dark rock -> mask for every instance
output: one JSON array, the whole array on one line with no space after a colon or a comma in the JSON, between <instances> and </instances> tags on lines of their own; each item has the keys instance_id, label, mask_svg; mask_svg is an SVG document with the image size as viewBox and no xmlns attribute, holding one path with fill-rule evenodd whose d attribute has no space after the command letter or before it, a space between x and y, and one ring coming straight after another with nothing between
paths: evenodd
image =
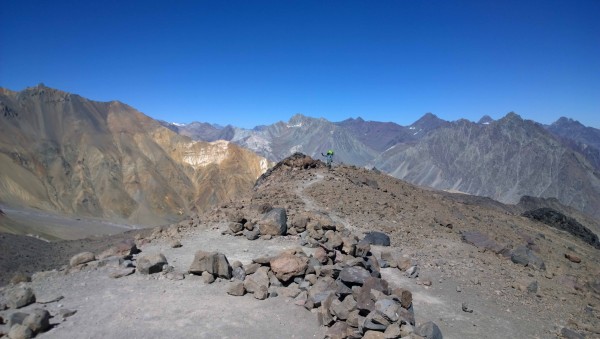
<instances>
[{"instance_id":1,"label":"dark rock","mask_svg":"<svg viewBox=\"0 0 600 339\"><path fill-rule=\"evenodd\" d=\"M389 236L384 233L375 231L374 231L366 234L366 236L359 242L365 242L372 245L385 246L390 246L390 240Z\"/></svg>"},{"instance_id":2,"label":"dark rock","mask_svg":"<svg viewBox=\"0 0 600 339\"><path fill-rule=\"evenodd\" d=\"M414 309L412 305L407 309L402 307L401 307L398 314L400 319L402 323L408 324L414 326L415 324L415 320Z\"/></svg>"},{"instance_id":3,"label":"dark rock","mask_svg":"<svg viewBox=\"0 0 600 339\"><path fill-rule=\"evenodd\" d=\"M400 306L397 302L391 299L381 299L376 301L375 306L375 310L377 313L385 318L387 322L392 323L398 321L399 317L398 314Z\"/></svg>"},{"instance_id":4,"label":"dark rock","mask_svg":"<svg viewBox=\"0 0 600 339\"><path fill-rule=\"evenodd\" d=\"M367 270L371 272L371 276L378 278L381 277L380 270L380 266L378 261L376 257L374 256L368 256L366 260Z\"/></svg>"},{"instance_id":5,"label":"dark rock","mask_svg":"<svg viewBox=\"0 0 600 339\"><path fill-rule=\"evenodd\" d=\"M285 208L274 208L266 214L263 217L258 223L260 234L265 235L270 235L274 236L279 235L285 235L287 232L287 216Z\"/></svg>"},{"instance_id":6,"label":"dark rock","mask_svg":"<svg viewBox=\"0 0 600 339\"><path fill-rule=\"evenodd\" d=\"M438 326L434 323L430 321L423 324L416 328L415 333L425 338L430 339L443 339L442 333L441 332Z\"/></svg>"},{"instance_id":7,"label":"dark rock","mask_svg":"<svg viewBox=\"0 0 600 339\"><path fill-rule=\"evenodd\" d=\"M349 286L356 285L360 285L362 286L367 278L372 277L368 270L359 266L350 266L352 267L347 267L341 270L339 277L340 280L345 283Z\"/></svg>"},{"instance_id":8,"label":"dark rock","mask_svg":"<svg viewBox=\"0 0 600 339\"><path fill-rule=\"evenodd\" d=\"M249 240L255 240L259 238L260 234L260 232L258 228L254 228L253 230L245 230L243 231L243 235Z\"/></svg>"},{"instance_id":9,"label":"dark rock","mask_svg":"<svg viewBox=\"0 0 600 339\"><path fill-rule=\"evenodd\" d=\"M161 252L157 254L143 254L137 257L136 264L136 268L138 273L145 274L152 274L161 272L164 265L168 264L167 260Z\"/></svg>"},{"instance_id":10,"label":"dark rock","mask_svg":"<svg viewBox=\"0 0 600 339\"><path fill-rule=\"evenodd\" d=\"M232 277L235 279L242 281L244 281L246 274L243 268L244 267L237 267L232 269Z\"/></svg>"},{"instance_id":11,"label":"dark rock","mask_svg":"<svg viewBox=\"0 0 600 339\"><path fill-rule=\"evenodd\" d=\"M339 319L344 320L348 319L350 312L356 310L357 304L352 295L347 295L343 301L336 299L332 301L330 308L330 312Z\"/></svg>"},{"instance_id":12,"label":"dark rock","mask_svg":"<svg viewBox=\"0 0 600 339\"><path fill-rule=\"evenodd\" d=\"M561 335L567 339L583 339L586 338L582 335L568 328L564 327L561 330Z\"/></svg>"},{"instance_id":13,"label":"dark rock","mask_svg":"<svg viewBox=\"0 0 600 339\"><path fill-rule=\"evenodd\" d=\"M24 321L28 315L28 313L19 312L16 312L9 314L7 320L7 327L10 328L15 325L18 324L23 324Z\"/></svg>"},{"instance_id":14,"label":"dark rock","mask_svg":"<svg viewBox=\"0 0 600 339\"><path fill-rule=\"evenodd\" d=\"M463 302L461 306L463 312L472 313L473 313L473 310L469 308L468 304L465 302Z\"/></svg>"},{"instance_id":15,"label":"dark rock","mask_svg":"<svg viewBox=\"0 0 600 339\"><path fill-rule=\"evenodd\" d=\"M221 278L228 279L232 278L232 269L225 255L217 252L211 252L197 251L195 255L194 259L188 271L193 274L200 274L203 272L207 272L213 275L215 275Z\"/></svg>"},{"instance_id":16,"label":"dark rock","mask_svg":"<svg viewBox=\"0 0 600 339\"><path fill-rule=\"evenodd\" d=\"M574 219L567 216L557 211L550 208L541 208L528 211L522 214L528 218L539 221L545 224L558 229L566 231L594 247L600 250L600 241L597 235Z\"/></svg>"},{"instance_id":17,"label":"dark rock","mask_svg":"<svg viewBox=\"0 0 600 339\"><path fill-rule=\"evenodd\" d=\"M371 311L365 318L362 327L366 329L378 331L385 331L385 330L390 323L378 315L376 311Z\"/></svg>"},{"instance_id":18,"label":"dark rock","mask_svg":"<svg viewBox=\"0 0 600 339\"><path fill-rule=\"evenodd\" d=\"M170 243L170 247L173 248L181 248L182 246L181 242L178 240L174 240Z\"/></svg>"},{"instance_id":19,"label":"dark rock","mask_svg":"<svg viewBox=\"0 0 600 339\"><path fill-rule=\"evenodd\" d=\"M514 263L519 264L533 268L539 270L546 270L545 265L543 260L535 255L530 249L525 246L520 246L511 252L511 259Z\"/></svg>"}]
</instances>

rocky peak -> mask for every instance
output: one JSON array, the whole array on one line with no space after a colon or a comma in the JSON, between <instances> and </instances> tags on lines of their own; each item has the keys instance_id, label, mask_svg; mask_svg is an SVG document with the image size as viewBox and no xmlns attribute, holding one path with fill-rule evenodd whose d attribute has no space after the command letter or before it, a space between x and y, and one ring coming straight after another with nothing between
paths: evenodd
<instances>
[{"instance_id":1,"label":"rocky peak","mask_svg":"<svg viewBox=\"0 0 600 339\"><path fill-rule=\"evenodd\" d=\"M478 122L478 124L489 124L495 120L488 115L484 115Z\"/></svg>"},{"instance_id":2,"label":"rocky peak","mask_svg":"<svg viewBox=\"0 0 600 339\"><path fill-rule=\"evenodd\" d=\"M448 124L448 122L444 120L439 118L435 115L431 113L427 113L410 126L422 130L429 131Z\"/></svg>"}]
</instances>

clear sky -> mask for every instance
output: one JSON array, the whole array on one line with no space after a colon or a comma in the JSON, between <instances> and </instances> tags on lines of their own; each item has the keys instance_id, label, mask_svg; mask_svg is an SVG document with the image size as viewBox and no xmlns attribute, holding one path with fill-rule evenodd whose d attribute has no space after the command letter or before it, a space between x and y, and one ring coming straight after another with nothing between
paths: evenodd
<instances>
[{"instance_id":1,"label":"clear sky","mask_svg":"<svg viewBox=\"0 0 600 339\"><path fill-rule=\"evenodd\" d=\"M305 0L245 1L60 1L5 1L1 1L0 39L0 86L17 91L40 83L99 101L120 100L155 118L175 122L199 121L248 127L289 119L295 113L337 121L359 116L366 120L391 121L407 126L429 111L446 120L466 119L477 121L484 113L498 119L511 110L528 119L550 124L561 116L571 117L589 126L600 128L600 0L437 1L429 0L363 1L311 1Z\"/></svg>"}]
</instances>

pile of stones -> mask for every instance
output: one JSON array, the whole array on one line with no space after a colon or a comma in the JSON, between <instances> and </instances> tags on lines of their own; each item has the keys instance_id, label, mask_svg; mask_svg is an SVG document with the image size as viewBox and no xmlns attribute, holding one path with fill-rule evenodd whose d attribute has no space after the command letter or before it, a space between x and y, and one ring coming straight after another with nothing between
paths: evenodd
<instances>
[{"instance_id":1,"label":"pile of stones","mask_svg":"<svg viewBox=\"0 0 600 339\"><path fill-rule=\"evenodd\" d=\"M380 268L393 262L391 266L401 268L411 277L418 277L418 268L405 260L396 260L390 252L382 253L383 261L371 252L371 245L390 246L389 236L379 232L371 232L361 240L342 225L334 223L326 213L308 212L294 219L291 226L301 235L301 247L285 251L275 256L254 258L251 264L243 265L239 262L230 263L223 253L198 251L188 273L202 275L207 283L217 278L230 280L227 293L234 296L249 294L260 300L280 296L293 299L295 304L317 314L319 324L327 327L327 338L443 338L439 328L432 321L416 327L411 292L402 288L392 289L387 281L381 278ZM241 217L229 225L228 234L248 236L249 232L258 232L259 237L285 235L287 230L287 217L283 208L274 208L264 214L263 218L254 223Z\"/></svg>"}]
</instances>

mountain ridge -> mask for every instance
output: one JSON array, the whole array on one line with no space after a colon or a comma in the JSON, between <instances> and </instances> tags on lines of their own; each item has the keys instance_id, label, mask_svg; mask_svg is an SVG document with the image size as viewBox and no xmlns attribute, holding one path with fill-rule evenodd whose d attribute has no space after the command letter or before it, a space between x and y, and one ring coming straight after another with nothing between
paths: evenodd
<instances>
[{"instance_id":1,"label":"mountain ridge","mask_svg":"<svg viewBox=\"0 0 600 339\"><path fill-rule=\"evenodd\" d=\"M149 225L168 223L195 209L205 209L250 189L257 177L268 168L268 161L232 143L220 141L211 143L193 140L164 127L158 122L129 106L117 101L103 102L91 101L80 96L38 85L19 92L4 90L0 92L0 111L4 112L0 126L0 201L6 204L31 207L47 211L55 211L70 215L99 217Z\"/></svg>"}]
</instances>

